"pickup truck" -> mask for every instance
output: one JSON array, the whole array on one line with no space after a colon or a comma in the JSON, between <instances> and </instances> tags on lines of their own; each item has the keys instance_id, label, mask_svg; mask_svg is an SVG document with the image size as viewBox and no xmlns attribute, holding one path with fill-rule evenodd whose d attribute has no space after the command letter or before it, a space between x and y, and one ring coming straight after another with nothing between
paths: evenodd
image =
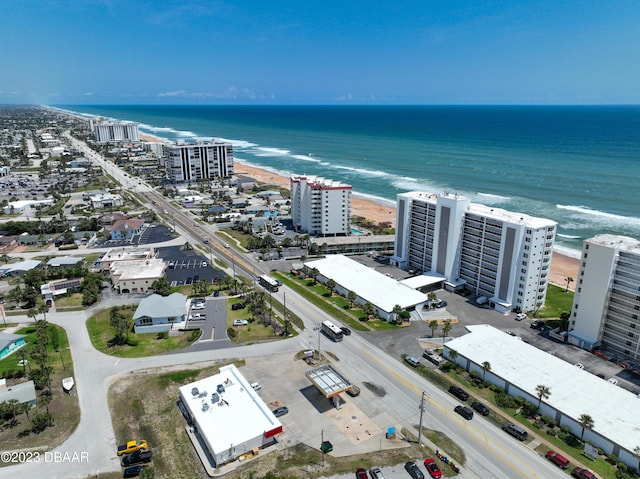
<instances>
[{"instance_id":1,"label":"pickup truck","mask_svg":"<svg viewBox=\"0 0 640 479\"><path fill-rule=\"evenodd\" d=\"M147 440L132 440L123 445L119 445L117 449L117 455L120 456L132 453L142 449L148 449Z\"/></svg>"}]
</instances>

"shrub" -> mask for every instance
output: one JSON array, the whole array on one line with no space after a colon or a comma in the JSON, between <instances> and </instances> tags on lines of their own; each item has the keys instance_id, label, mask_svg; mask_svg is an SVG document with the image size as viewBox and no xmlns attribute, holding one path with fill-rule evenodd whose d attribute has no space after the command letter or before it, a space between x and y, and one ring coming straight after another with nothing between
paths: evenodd
<instances>
[{"instance_id":1,"label":"shrub","mask_svg":"<svg viewBox=\"0 0 640 479\"><path fill-rule=\"evenodd\" d=\"M607 460L609 463L614 465L618 463L618 457L615 455L611 453L606 455L607 459Z\"/></svg>"},{"instance_id":2,"label":"shrub","mask_svg":"<svg viewBox=\"0 0 640 479\"><path fill-rule=\"evenodd\" d=\"M227 328L227 334L230 339L234 339L236 336L236 332L234 328Z\"/></svg>"},{"instance_id":3,"label":"shrub","mask_svg":"<svg viewBox=\"0 0 640 479\"><path fill-rule=\"evenodd\" d=\"M130 346L137 346L139 345L139 341L136 339L130 337L130 338L127 339L126 344Z\"/></svg>"},{"instance_id":4,"label":"shrub","mask_svg":"<svg viewBox=\"0 0 640 479\"><path fill-rule=\"evenodd\" d=\"M167 337L169 336L167 331L161 331L163 332L158 332L156 336L156 339L160 340L165 339L169 338Z\"/></svg>"}]
</instances>

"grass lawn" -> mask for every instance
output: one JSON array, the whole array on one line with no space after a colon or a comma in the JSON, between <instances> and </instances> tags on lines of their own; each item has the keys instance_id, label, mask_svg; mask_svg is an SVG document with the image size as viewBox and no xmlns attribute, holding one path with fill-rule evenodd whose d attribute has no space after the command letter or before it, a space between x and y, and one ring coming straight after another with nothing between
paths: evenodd
<instances>
[{"instance_id":1,"label":"grass lawn","mask_svg":"<svg viewBox=\"0 0 640 479\"><path fill-rule=\"evenodd\" d=\"M538 311L538 317L543 318L559 318L561 313L565 312L570 313L571 311L574 295L574 293L570 290L565 292L564 288L549 283L546 296L545 307Z\"/></svg>"},{"instance_id":2,"label":"grass lawn","mask_svg":"<svg viewBox=\"0 0 640 479\"><path fill-rule=\"evenodd\" d=\"M76 395L68 395L62 390L61 383L62 379L73 375L73 367L66 334L63 328L50 324L58 336L59 340L59 351L55 351L51 345L48 346L49 356L49 366L53 367L52 382L52 398L48 408L53 417L54 425L37 434L30 433L31 425L25 414L18 415L15 422L11 423L0 424L0 451L20 449L31 450L38 448L42 450L49 450L59 445L67 439L79 424L80 412ZM0 361L0 377L5 377L19 371L25 371L28 376L30 366L35 368L35 362L31 361L26 367L19 366L18 362L21 358L19 351ZM35 337L35 326L30 326L17 331L16 334L24 334L27 345L20 350L27 352L26 357L30 361L30 353ZM26 381L28 377L8 379L9 386ZM30 418L38 411L45 412L45 407L39 407L30 411ZM36 391L36 396L40 397L42 391Z\"/></svg>"},{"instance_id":3,"label":"grass lawn","mask_svg":"<svg viewBox=\"0 0 640 479\"><path fill-rule=\"evenodd\" d=\"M185 331L176 336L163 337L157 333L147 333L141 334L129 333L129 344L111 346L109 342L115 336L113 331L110 327L110 308L100 311L86 321L87 327L93 346L103 353L119 357L140 357L156 355L189 346L200 337L200 330ZM119 311L126 316L132 316L135 310L133 305Z\"/></svg>"},{"instance_id":4,"label":"grass lawn","mask_svg":"<svg viewBox=\"0 0 640 479\"><path fill-rule=\"evenodd\" d=\"M73 293L68 296L59 296L55 301L56 309L61 308L76 308L80 307L84 308L82 305L82 297L83 297L82 293Z\"/></svg>"},{"instance_id":5,"label":"grass lawn","mask_svg":"<svg viewBox=\"0 0 640 479\"><path fill-rule=\"evenodd\" d=\"M154 453L152 465L157 479L201 479L208 478L185 431L186 423L176 404L179 386L219 373L219 368L227 363L220 363L215 367L199 370L188 370L165 373L161 371L141 377L127 377L114 384L109 391L109 403L117 443L136 438L146 439ZM282 450L260 455L253 460L237 464L237 468L223 476L227 479L244 479L249 478L262 479L270 470L277 477L285 477L289 479L305 479L343 473L352 473L359 467L398 465L401 469L404 462L429 456L434 457L434 452L417 444L410 439L403 447L350 456L340 456L326 455L322 467L322 457L319 451L302 444L292 445ZM444 477L451 477L455 475L452 470L441 463ZM110 479L117 476L104 474L95 476L100 479ZM236 361L236 366L241 367L242 363Z\"/></svg>"},{"instance_id":6,"label":"grass lawn","mask_svg":"<svg viewBox=\"0 0 640 479\"><path fill-rule=\"evenodd\" d=\"M235 331L235 337L229 336L234 343L251 343L261 341L277 339L283 339L283 337L275 334L273 328L269 325L265 326L261 319L252 319L251 313L248 308L236 310L231 310L231 305L237 303L242 303L242 300L234 298L227 301L227 328ZM233 326L234 320L247 320L250 324L243 326ZM276 315L274 310L273 318L282 325L282 319ZM295 335L298 333L290 326L288 334Z\"/></svg>"}]
</instances>

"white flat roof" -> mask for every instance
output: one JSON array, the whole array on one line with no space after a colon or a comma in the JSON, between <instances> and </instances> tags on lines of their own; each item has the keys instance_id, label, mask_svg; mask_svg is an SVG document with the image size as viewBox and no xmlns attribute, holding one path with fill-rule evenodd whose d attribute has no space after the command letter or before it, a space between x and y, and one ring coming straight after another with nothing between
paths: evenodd
<instances>
[{"instance_id":1,"label":"white flat roof","mask_svg":"<svg viewBox=\"0 0 640 479\"><path fill-rule=\"evenodd\" d=\"M423 287L430 286L441 282L446 281L446 277L437 273L428 272L417 276L411 277L405 279L400 281L403 284L413 289L417 289Z\"/></svg>"},{"instance_id":2,"label":"white flat roof","mask_svg":"<svg viewBox=\"0 0 640 479\"><path fill-rule=\"evenodd\" d=\"M536 397L536 385L546 385L552 394L545 402L566 415L576 420L583 414L589 414L594 420L594 431L632 452L640 443L640 429L636 415L640 407L640 398L633 394L563 360L538 349L489 325L473 325L466 328L470 333L446 343L447 348L456 350L459 354L478 364L488 361L491 365L491 372Z\"/></svg>"},{"instance_id":3,"label":"white flat roof","mask_svg":"<svg viewBox=\"0 0 640 479\"><path fill-rule=\"evenodd\" d=\"M234 364L220 368L219 374L188 384L179 388L181 396L185 404L199 428L199 432L204 438L212 449L212 454L229 449L230 445L239 447L250 439L261 436L267 432L283 428L281 424L257 393L253 390L248 382ZM219 383L224 385L225 391L219 395L224 402L212 403L211 398ZM193 395L195 387L199 394ZM198 397L206 391L206 396ZM204 408L205 403L209 408Z\"/></svg>"},{"instance_id":4,"label":"white flat roof","mask_svg":"<svg viewBox=\"0 0 640 479\"><path fill-rule=\"evenodd\" d=\"M152 258L148 259L124 261L119 261L111 263L111 274L117 276L119 281L130 281L138 279L155 278L160 277L164 274L166 267L166 263L162 260L158 258Z\"/></svg>"},{"instance_id":5,"label":"white flat roof","mask_svg":"<svg viewBox=\"0 0 640 479\"><path fill-rule=\"evenodd\" d=\"M338 284L386 312L391 312L396 304L405 308L426 302L428 299L426 295L411 288L398 281L384 275L371 268L349 258L343 255L328 255L325 259L307 262L306 267L317 268L321 275L334 280Z\"/></svg>"}]
</instances>

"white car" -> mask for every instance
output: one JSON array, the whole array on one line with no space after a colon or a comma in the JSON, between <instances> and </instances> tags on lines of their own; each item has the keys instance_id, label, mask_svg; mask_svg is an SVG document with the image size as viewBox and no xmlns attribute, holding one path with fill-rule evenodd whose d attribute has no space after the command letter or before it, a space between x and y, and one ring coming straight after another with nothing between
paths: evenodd
<instances>
[{"instance_id":1,"label":"white car","mask_svg":"<svg viewBox=\"0 0 640 479\"><path fill-rule=\"evenodd\" d=\"M527 319L527 318L526 314L522 313L518 313L515 317L516 322L517 321L521 321Z\"/></svg>"},{"instance_id":2,"label":"white car","mask_svg":"<svg viewBox=\"0 0 640 479\"><path fill-rule=\"evenodd\" d=\"M205 309L205 307L204 303L193 303L191 309L194 310L201 310Z\"/></svg>"},{"instance_id":3,"label":"white car","mask_svg":"<svg viewBox=\"0 0 640 479\"><path fill-rule=\"evenodd\" d=\"M256 391L262 390L261 389L261 383L257 381L253 382L249 385Z\"/></svg>"},{"instance_id":4,"label":"white car","mask_svg":"<svg viewBox=\"0 0 640 479\"><path fill-rule=\"evenodd\" d=\"M480 296L474 301L479 305L483 305L487 303L488 302L488 298L485 296Z\"/></svg>"},{"instance_id":5,"label":"white car","mask_svg":"<svg viewBox=\"0 0 640 479\"><path fill-rule=\"evenodd\" d=\"M248 321L246 320L234 320L233 325L234 326L243 326L248 325Z\"/></svg>"}]
</instances>

